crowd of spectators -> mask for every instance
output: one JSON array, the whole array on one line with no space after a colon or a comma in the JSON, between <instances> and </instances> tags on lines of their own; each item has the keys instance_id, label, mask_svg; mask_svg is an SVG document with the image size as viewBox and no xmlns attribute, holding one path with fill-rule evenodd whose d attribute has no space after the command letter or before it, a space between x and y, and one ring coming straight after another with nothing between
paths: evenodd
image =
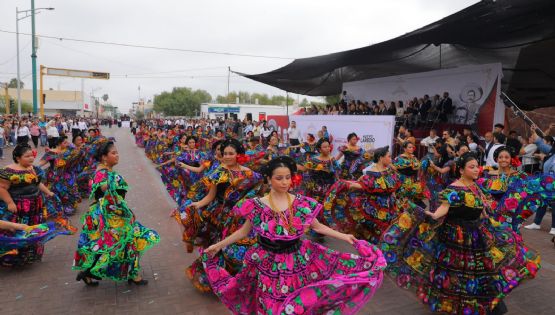
<instances>
[{"instance_id":1,"label":"crowd of spectators","mask_svg":"<svg viewBox=\"0 0 555 315\"><path fill-rule=\"evenodd\" d=\"M401 124L411 128L424 125L435 122L442 122L446 123L453 120L454 108L453 102L448 92L444 92L442 96L438 94L431 97L427 94L421 97L415 97L407 101L390 101L378 100L367 101L355 100L348 95L347 91L343 91L340 102L323 106L312 105L305 110L305 115L394 115Z\"/></svg>"}]
</instances>

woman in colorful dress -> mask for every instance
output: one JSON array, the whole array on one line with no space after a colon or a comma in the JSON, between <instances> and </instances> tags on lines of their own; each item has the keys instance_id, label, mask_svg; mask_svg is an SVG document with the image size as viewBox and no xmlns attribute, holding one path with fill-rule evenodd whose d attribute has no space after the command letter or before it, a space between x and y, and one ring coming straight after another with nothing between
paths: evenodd
<instances>
[{"instance_id":1,"label":"woman in colorful dress","mask_svg":"<svg viewBox=\"0 0 555 315\"><path fill-rule=\"evenodd\" d=\"M429 199L430 194L424 181L420 180L419 175L421 164L417 157L414 156L415 146L412 142L407 141L402 144L404 152L395 158L392 164L392 168L396 170L399 174L399 178L402 183L401 187L396 194L396 198L406 198L413 202L421 207L425 208L424 199Z\"/></svg>"},{"instance_id":2,"label":"woman in colorful dress","mask_svg":"<svg viewBox=\"0 0 555 315\"><path fill-rule=\"evenodd\" d=\"M358 238L367 240L376 244L383 232L398 215L399 211L394 194L402 184L396 172L390 167L392 162L389 147L383 147L375 150L373 159L374 163L358 181L349 181L341 180L335 183L330 189L324 205L324 217L328 225L336 230L354 235Z\"/></svg>"},{"instance_id":3,"label":"woman in colorful dress","mask_svg":"<svg viewBox=\"0 0 555 315\"><path fill-rule=\"evenodd\" d=\"M238 163L238 155L244 154L244 148L237 139L227 139L220 146L220 151L222 155L222 161L220 166L204 176L202 180L193 186L188 193L187 200L179 208L176 218L184 227L183 238L188 252L192 252L195 245L204 248L238 229L240 223L232 211L233 206L242 198L255 196L262 183L262 176ZM229 248L221 262L233 273L237 272L241 265L242 259L247 247L252 244L252 240L247 239L237 245ZM200 259L197 259L186 271L186 275L200 292L209 292L211 288L207 281Z\"/></svg>"},{"instance_id":4,"label":"woman in colorful dress","mask_svg":"<svg viewBox=\"0 0 555 315\"><path fill-rule=\"evenodd\" d=\"M317 155L309 158L304 164L298 165L298 169L304 172L302 181L299 193L306 196L315 199L318 203L323 203L326 197L326 193L329 189L339 178L340 167L336 160L331 155L331 142L326 138L321 138L316 145L316 150L320 153Z\"/></svg>"},{"instance_id":5,"label":"woman in colorful dress","mask_svg":"<svg viewBox=\"0 0 555 315\"><path fill-rule=\"evenodd\" d=\"M30 226L42 224L46 221L43 210L43 194L51 198L55 195L42 183L43 173L39 167L33 165L35 154L29 145L17 145L14 149L12 154L14 163L11 164L0 170L0 198L2 202L0 204L0 219L11 222L15 224L22 224ZM18 254L0 257L0 265L7 266L21 266L42 260L41 259L44 251L44 245L37 243L18 249ZM14 236L14 232L9 230L0 230L0 236L5 237L10 237Z\"/></svg>"},{"instance_id":6,"label":"woman in colorful dress","mask_svg":"<svg viewBox=\"0 0 555 315\"><path fill-rule=\"evenodd\" d=\"M81 271L76 278L77 281L83 280L87 286L99 285L94 279L99 280L107 278L117 281L126 281L138 285L145 285L149 282L141 277L140 270L140 257L148 249L159 242L159 236L157 232L141 225L136 219L134 214L125 201L125 196L128 190L128 186L123 177L114 171L113 167L119 163L119 154L113 142L109 141L99 147L96 158L100 163L96 171L92 182L91 197L94 201L91 205L88 212L84 214L82 219L83 227L79 239L74 259L74 265L73 269Z\"/></svg>"},{"instance_id":7,"label":"woman in colorful dress","mask_svg":"<svg viewBox=\"0 0 555 315\"><path fill-rule=\"evenodd\" d=\"M306 141L303 142L300 147L303 153L304 160L308 161L309 159L318 154L318 152L316 146L318 142L313 134L309 133L307 136ZM302 163L304 161L298 161L298 163Z\"/></svg>"},{"instance_id":8,"label":"woman in colorful dress","mask_svg":"<svg viewBox=\"0 0 555 315\"><path fill-rule=\"evenodd\" d=\"M483 176L477 180L478 185L492 196L494 200L491 208L492 212L491 214L497 221L510 225L515 232L519 233L520 225L540 207L548 205L550 199L553 199L553 189L542 189L541 185L534 185L533 182L539 180L541 182L547 178L541 175L529 176L524 172L518 170L513 166L516 156L510 147L502 146L495 150L493 156L495 161L498 165L498 169L488 168L484 169ZM537 186L538 189L533 188Z\"/></svg>"},{"instance_id":9,"label":"woman in colorful dress","mask_svg":"<svg viewBox=\"0 0 555 315\"><path fill-rule=\"evenodd\" d=\"M362 176L362 170L367 166L366 163L370 156L365 156L366 152L362 148L357 145L359 139L356 133L350 133L347 137L347 145L340 146L338 149L339 152L335 159L339 161L343 157L343 161L341 165L341 169L340 178L347 180L355 180Z\"/></svg>"},{"instance_id":10,"label":"woman in colorful dress","mask_svg":"<svg viewBox=\"0 0 555 315\"><path fill-rule=\"evenodd\" d=\"M521 238L508 227L488 217L489 197L475 184L480 172L478 161L472 153L467 153L458 160L457 165L460 178L447 187L441 194L441 206L432 212L418 208L414 211L407 211L401 214L384 235L380 245L388 262L387 271L396 278L397 284L402 287L415 289L418 297L423 303L428 305L431 311L446 314L502 314L507 311L502 299L525 279L534 277L539 268L540 257L524 245Z\"/></svg>"},{"instance_id":11,"label":"woman in colorful dress","mask_svg":"<svg viewBox=\"0 0 555 315\"><path fill-rule=\"evenodd\" d=\"M60 136L56 141L54 149L46 151L39 163L40 168L48 165L46 180L48 188L54 192L58 196L61 203L60 205L54 205L55 208L62 207L65 215L73 215L77 210L78 203L82 200L78 189L77 182L77 177L73 169L77 161L80 157L80 153L73 148L71 148L66 136Z\"/></svg>"},{"instance_id":12,"label":"woman in colorful dress","mask_svg":"<svg viewBox=\"0 0 555 315\"><path fill-rule=\"evenodd\" d=\"M357 240L354 236L335 231L319 222L316 218L322 206L312 198L290 194L291 179L297 170L294 160L288 157L278 157L269 163L265 171L266 180L270 182L272 187L270 193L264 197L245 200L239 203L235 209L236 213L246 219L239 230L223 240L207 248L202 255L204 267L213 290L220 299L233 314L355 314L373 295L382 282L385 261L380 251L368 242ZM256 234L256 242L245 254L241 271L234 276L220 266L217 254L220 251L254 233ZM308 228L322 234L344 241L354 246L359 255L335 251L308 240L300 240Z\"/></svg>"},{"instance_id":13,"label":"woman in colorful dress","mask_svg":"<svg viewBox=\"0 0 555 315\"><path fill-rule=\"evenodd\" d=\"M427 187L430 192L430 197L429 201L430 209L436 209L440 206L439 196L440 192L444 190L449 184L458 179L456 175L456 170L455 153L453 148L449 145L445 143L441 138L436 141L436 150L438 150L438 157L436 161L429 159L425 159L422 164L423 175L421 179L425 182Z\"/></svg>"}]
</instances>

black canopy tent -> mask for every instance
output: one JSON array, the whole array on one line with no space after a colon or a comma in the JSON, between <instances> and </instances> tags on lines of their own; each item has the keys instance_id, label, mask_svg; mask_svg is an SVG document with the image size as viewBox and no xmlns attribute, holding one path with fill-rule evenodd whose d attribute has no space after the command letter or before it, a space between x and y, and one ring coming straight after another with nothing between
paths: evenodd
<instances>
[{"instance_id":1,"label":"black canopy tent","mask_svg":"<svg viewBox=\"0 0 555 315\"><path fill-rule=\"evenodd\" d=\"M391 40L362 48L315 57L298 59L283 67L263 74L251 75L235 72L243 76L290 92L307 95L320 96L339 94L345 82L434 70L472 64L480 64L501 62L503 67L502 90L509 94L523 110L555 105L555 0L490 0L480 2L427 26Z\"/></svg>"}]
</instances>

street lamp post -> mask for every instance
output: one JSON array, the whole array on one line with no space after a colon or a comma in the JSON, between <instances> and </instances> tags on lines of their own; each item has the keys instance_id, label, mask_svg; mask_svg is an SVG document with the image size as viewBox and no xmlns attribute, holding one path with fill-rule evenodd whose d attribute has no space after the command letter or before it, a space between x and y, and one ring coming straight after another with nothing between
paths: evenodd
<instances>
[{"instance_id":1,"label":"street lamp post","mask_svg":"<svg viewBox=\"0 0 555 315\"><path fill-rule=\"evenodd\" d=\"M33 113L36 114L37 112L37 94L36 71L36 54L35 31L35 13L40 13L39 10L54 10L54 8L34 8L34 0L31 0L31 9L19 11L16 6L16 27L17 61L17 88L18 110L18 115L21 115L21 97L20 74L20 69L19 46L19 21L31 16L32 20L32 56L33 84ZM23 13L26 14L21 18L18 16Z\"/></svg>"}]
</instances>

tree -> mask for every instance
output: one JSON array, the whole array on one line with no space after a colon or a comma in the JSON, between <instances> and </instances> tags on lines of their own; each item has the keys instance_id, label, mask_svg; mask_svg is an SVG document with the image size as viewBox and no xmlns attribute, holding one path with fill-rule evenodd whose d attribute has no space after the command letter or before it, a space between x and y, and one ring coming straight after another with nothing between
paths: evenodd
<instances>
[{"instance_id":1,"label":"tree","mask_svg":"<svg viewBox=\"0 0 555 315\"><path fill-rule=\"evenodd\" d=\"M164 91L160 95L156 95L154 99L154 111L162 113L167 116L188 116L190 117L199 115L200 111L200 104L211 101L212 97L206 90L192 90L191 88L183 87L175 87L171 92Z\"/></svg>"},{"instance_id":2,"label":"tree","mask_svg":"<svg viewBox=\"0 0 555 315\"><path fill-rule=\"evenodd\" d=\"M239 97L239 103L249 104L253 104L257 102L261 105L281 105L285 104L286 100L286 96L280 95L268 96L268 94L254 93L250 94L249 92L242 91L236 92L232 91L226 96L218 95L216 98L216 102L220 104L235 104ZM290 97L287 104L292 105L294 102L293 98Z\"/></svg>"},{"instance_id":3,"label":"tree","mask_svg":"<svg viewBox=\"0 0 555 315\"><path fill-rule=\"evenodd\" d=\"M325 96L325 99L326 103L331 105L339 103L341 100L341 95L338 94L336 95Z\"/></svg>"},{"instance_id":4,"label":"tree","mask_svg":"<svg viewBox=\"0 0 555 315\"><path fill-rule=\"evenodd\" d=\"M17 82L18 82L17 78L13 78L9 81L8 86L8 88L17 88ZM24 83L21 81L19 81L20 85L20 88L23 89L24 87Z\"/></svg>"},{"instance_id":5,"label":"tree","mask_svg":"<svg viewBox=\"0 0 555 315\"><path fill-rule=\"evenodd\" d=\"M109 98L108 94L104 94L102 97L103 101L106 102L107 102Z\"/></svg>"},{"instance_id":6,"label":"tree","mask_svg":"<svg viewBox=\"0 0 555 315\"><path fill-rule=\"evenodd\" d=\"M302 98L304 99L300 102L299 106L302 107L306 107L310 106L310 102L305 98Z\"/></svg>"}]
</instances>

